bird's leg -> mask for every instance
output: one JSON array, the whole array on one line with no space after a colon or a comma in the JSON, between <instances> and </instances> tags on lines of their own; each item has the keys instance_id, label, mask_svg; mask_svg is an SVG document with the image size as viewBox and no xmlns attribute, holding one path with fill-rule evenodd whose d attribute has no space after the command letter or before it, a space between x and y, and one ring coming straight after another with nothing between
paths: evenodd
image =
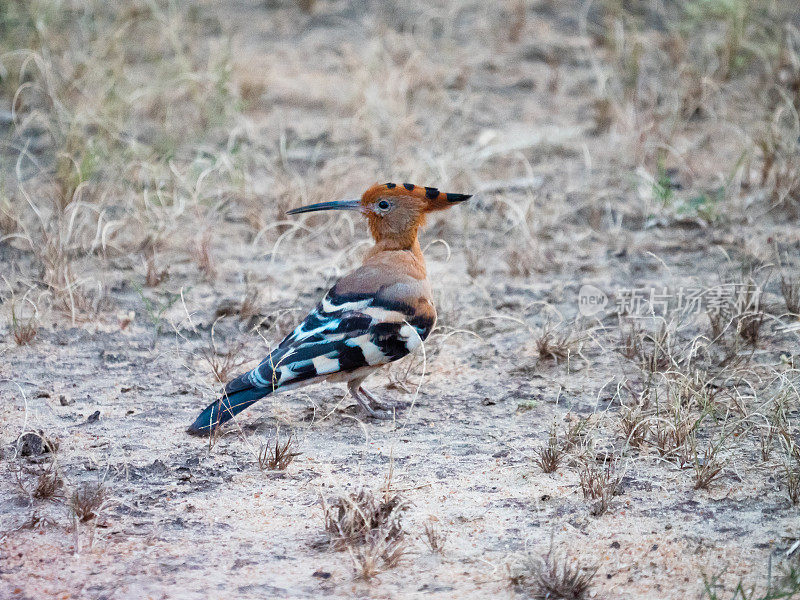
<instances>
[{"instance_id":1,"label":"bird's leg","mask_svg":"<svg viewBox=\"0 0 800 600\"><path fill-rule=\"evenodd\" d=\"M390 411L395 407L391 404L383 401L368 390L362 386L359 386L359 391L370 403L374 407Z\"/></svg>"},{"instance_id":2,"label":"bird's leg","mask_svg":"<svg viewBox=\"0 0 800 600\"><path fill-rule=\"evenodd\" d=\"M361 380L353 380L348 383L348 388L351 394L355 399L361 408L370 416L377 419L392 419L393 415L389 411L373 406L368 393L364 393L365 391L361 386Z\"/></svg>"}]
</instances>

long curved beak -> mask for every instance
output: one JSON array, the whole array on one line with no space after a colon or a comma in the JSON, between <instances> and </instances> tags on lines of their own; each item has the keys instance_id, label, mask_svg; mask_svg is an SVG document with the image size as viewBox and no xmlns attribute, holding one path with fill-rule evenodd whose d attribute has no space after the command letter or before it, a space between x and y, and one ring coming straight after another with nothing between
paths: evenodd
<instances>
[{"instance_id":1,"label":"long curved beak","mask_svg":"<svg viewBox=\"0 0 800 600\"><path fill-rule=\"evenodd\" d=\"M326 210L361 210L361 201L357 199L355 200L344 200L318 203L301 207L287 211L288 215Z\"/></svg>"}]
</instances>

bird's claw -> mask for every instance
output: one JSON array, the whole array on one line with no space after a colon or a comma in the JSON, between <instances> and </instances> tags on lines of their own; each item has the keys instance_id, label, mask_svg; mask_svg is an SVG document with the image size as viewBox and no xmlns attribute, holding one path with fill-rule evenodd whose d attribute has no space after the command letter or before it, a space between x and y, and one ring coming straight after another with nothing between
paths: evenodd
<instances>
[{"instance_id":1,"label":"bird's claw","mask_svg":"<svg viewBox=\"0 0 800 600\"><path fill-rule=\"evenodd\" d=\"M365 397L369 404L374 410L381 409L390 413L392 413L394 408L395 408L393 404L385 402L373 394L362 386L358 391Z\"/></svg>"},{"instance_id":2,"label":"bird's claw","mask_svg":"<svg viewBox=\"0 0 800 600\"><path fill-rule=\"evenodd\" d=\"M394 417L394 413L387 410L373 409L369 414L370 417L375 419L382 420L392 420Z\"/></svg>"},{"instance_id":3,"label":"bird's claw","mask_svg":"<svg viewBox=\"0 0 800 600\"><path fill-rule=\"evenodd\" d=\"M379 408L375 406L365 398L357 395L356 400L361 408L369 417L380 420L391 420L394 416L392 411Z\"/></svg>"},{"instance_id":4,"label":"bird's claw","mask_svg":"<svg viewBox=\"0 0 800 600\"><path fill-rule=\"evenodd\" d=\"M362 387L355 388L353 385L350 390L352 394L361 408L369 417L380 420L390 420L394 418L393 406L382 401Z\"/></svg>"}]
</instances>

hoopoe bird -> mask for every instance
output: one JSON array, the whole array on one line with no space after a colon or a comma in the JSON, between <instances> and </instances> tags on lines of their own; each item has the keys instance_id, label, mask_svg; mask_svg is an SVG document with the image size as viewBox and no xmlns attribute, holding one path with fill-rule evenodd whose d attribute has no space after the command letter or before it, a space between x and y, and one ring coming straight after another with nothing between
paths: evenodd
<instances>
[{"instance_id":1,"label":"hoopoe bird","mask_svg":"<svg viewBox=\"0 0 800 600\"><path fill-rule=\"evenodd\" d=\"M384 403L362 386L362 381L375 370L407 355L419 347L433 329L436 318L425 262L418 239L418 230L424 224L427 213L443 210L469 199L471 195L441 192L436 188L402 184L387 183L372 185L359 199L318 203L287 211L294 214L325 210L356 210L366 218L374 243L360 267L338 280L312 312L254 369L235 378L226 385L223 396L204 409L187 431L192 434L209 435L219 426L260 399L275 392L289 390L323 381L346 382L350 393L367 416L380 419L392 418L391 406Z\"/></svg>"}]
</instances>

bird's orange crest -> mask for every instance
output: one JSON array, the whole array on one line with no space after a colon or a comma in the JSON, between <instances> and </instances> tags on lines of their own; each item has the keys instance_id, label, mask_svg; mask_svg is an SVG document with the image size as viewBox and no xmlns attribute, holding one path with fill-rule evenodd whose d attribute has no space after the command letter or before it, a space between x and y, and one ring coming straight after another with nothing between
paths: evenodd
<instances>
[{"instance_id":1,"label":"bird's orange crest","mask_svg":"<svg viewBox=\"0 0 800 600\"><path fill-rule=\"evenodd\" d=\"M423 201L424 212L428 212L446 209L455 204L469 199L472 195L440 192L437 188L418 186L408 183L397 184L389 182L384 184L375 184L365 191L362 197L362 205L372 202L381 197L412 197Z\"/></svg>"}]
</instances>

